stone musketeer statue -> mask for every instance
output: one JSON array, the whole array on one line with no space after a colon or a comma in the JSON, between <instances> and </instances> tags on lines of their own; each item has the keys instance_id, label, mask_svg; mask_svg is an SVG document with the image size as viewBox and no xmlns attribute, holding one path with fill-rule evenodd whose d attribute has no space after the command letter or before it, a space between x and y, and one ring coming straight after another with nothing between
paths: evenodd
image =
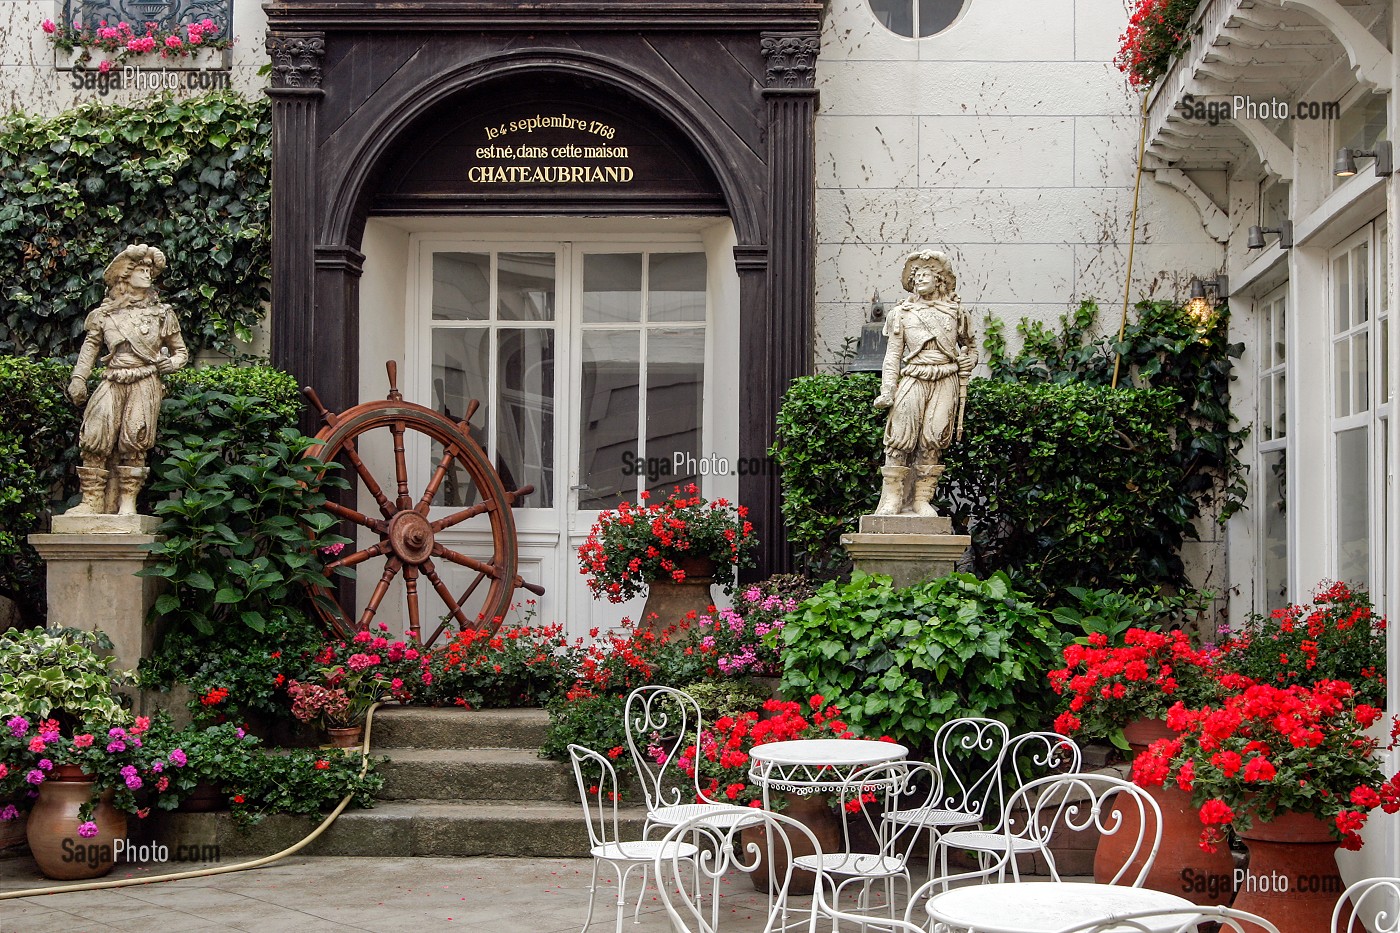
<instances>
[{"instance_id":1,"label":"stone musketeer statue","mask_svg":"<svg viewBox=\"0 0 1400 933\"><path fill-rule=\"evenodd\" d=\"M968 378L978 361L969 315L955 292L956 280L951 263L944 253L928 249L911 253L905 258L901 282L912 296L898 304L887 316L884 331L889 341L882 369L881 391L873 406L888 410L884 442L886 461L882 469L883 487L874 515L910 514L928 517L939 515L929 501L943 472L942 455L961 434Z\"/></svg>"},{"instance_id":2,"label":"stone musketeer statue","mask_svg":"<svg viewBox=\"0 0 1400 933\"><path fill-rule=\"evenodd\" d=\"M88 400L87 379L105 343L107 352L102 380L85 409L78 441L84 466L78 468L82 499L67 515L136 514L136 497L146 478L145 457L155 441L158 416L163 393L160 376L181 369L189 359L177 318L170 306L160 302L152 281L166 268L165 255L156 247L143 244L126 246L106 268L103 275L107 290L103 302L89 314L84 325L85 337L66 392L77 406ZM115 486L115 495L109 494L109 484Z\"/></svg>"}]
</instances>

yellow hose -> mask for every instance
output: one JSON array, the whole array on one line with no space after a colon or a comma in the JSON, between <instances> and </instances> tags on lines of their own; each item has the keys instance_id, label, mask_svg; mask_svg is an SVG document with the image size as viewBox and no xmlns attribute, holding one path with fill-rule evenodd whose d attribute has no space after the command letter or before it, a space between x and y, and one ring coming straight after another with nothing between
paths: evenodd
<instances>
[{"instance_id":1,"label":"yellow hose","mask_svg":"<svg viewBox=\"0 0 1400 933\"><path fill-rule=\"evenodd\" d=\"M344 797L330 814L308 835L293 845L275 854L232 865L186 871L158 876L98 881L0 893L0 900L84 891L108 889L201 877L259 868L295 854L320 836L346 808L353 797L353 793ZM363 778L369 767L369 751L373 714L380 704L376 703L368 709L362 746L362 765L359 776Z\"/></svg>"}]
</instances>

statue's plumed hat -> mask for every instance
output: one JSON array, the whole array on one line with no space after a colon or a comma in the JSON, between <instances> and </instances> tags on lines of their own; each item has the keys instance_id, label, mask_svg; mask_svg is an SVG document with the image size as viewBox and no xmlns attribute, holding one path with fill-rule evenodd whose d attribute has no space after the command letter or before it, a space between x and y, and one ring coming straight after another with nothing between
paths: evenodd
<instances>
[{"instance_id":1,"label":"statue's plumed hat","mask_svg":"<svg viewBox=\"0 0 1400 933\"><path fill-rule=\"evenodd\" d=\"M950 291L955 287L956 280L950 259L943 253L929 248L909 253L905 259L901 279L901 284L907 292L914 292L913 273L916 267L923 266L931 268L937 273L945 277Z\"/></svg>"},{"instance_id":2,"label":"statue's plumed hat","mask_svg":"<svg viewBox=\"0 0 1400 933\"><path fill-rule=\"evenodd\" d=\"M135 265L149 259L154 275L159 275L166 267L166 259L162 251L158 248L144 244L133 244L126 247L108 264L103 274L105 284L110 287L126 279Z\"/></svg>"}]
</instances>

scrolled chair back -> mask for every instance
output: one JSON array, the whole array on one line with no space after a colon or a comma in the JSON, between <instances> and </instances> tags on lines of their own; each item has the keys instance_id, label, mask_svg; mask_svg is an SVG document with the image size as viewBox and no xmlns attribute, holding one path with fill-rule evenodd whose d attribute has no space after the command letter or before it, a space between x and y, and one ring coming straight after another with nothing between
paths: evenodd
<instances>
[{"instance_id":1,"label":"scrolled chair back","mask_svg":"<svg viewBox=\"0 0 1400 933\"><path fill-rule=\"evenodd\" d=\"M968 812L976 815L976 822L999 819L1004 793L1001 769L1010 735L1009 728L999 720L977 717L965 717L948 721L936 732L934 740L934 763L939 766L942 782L940 794L936 805L943 808Z\"/></svg>"},{"instance_id":2,"label":"scrolled chair back","mask_svg":"<svg viewBox=\"0 0 1400 933\"><path fill-rule=\"evenodd\" d=\"M1057 933L1165 933L1197 933L1204 924L1210 923L1218 933L1281 933L1273 923L1252 913L1228 907L1200 907L1195 906L1141 911L1123 914L1112 918L1084 923L1062 929ZM1180 923L1174 926L1162 924L1178 919Z\"/></svg>"},{"instance_id":3,"label":"scrolled chair back","mask_svg":"<svg viewBox=\"0 0 1400 933\"><path fill-rule=\"evenodd\" d=\"M679 760L699 746L703 729L702 714L698 702L684 691L670 687L652 685L638 688L627 697L624 712L627 741L644 793L648 810L693 803L701 796L697 768L695 777L686 776Z\"/></svg>"},{"instance_id":4,"label":"scrolled chair back","mask_svg":"<svg viewBox=\"0 0 1400 933\"><path fill-rule=\"evenodd\" d=\"M699 815L670 828L663 843L682 843L697 834L705 835L712 843L702 846L693 866L691 861L663 851L654 862L658 892L675 933L716 933L713 916L707 918L696 892L715 889L716 880L727 873L768 872L768 918L761 931L800 930L814 933L842 920L871 923L870 918L837 910L829 902L825 882L818 883L811 899L789 900L796 856L823 853L816 836L804 824L784 814L755 809L751 820L743 826L717 827ZM926 929L910 922L881 918L873 924L890 933L926 933Z\"/></svg>"},{"instance_id":5,"label":"scrolled chair back","mask_svg":"<svg viewBox=\"0 0 1400 933\"><path fill-rule=\"evenodd\" d=\"M1382 877L1363 880L1349 886L1340 897L1334 909L1331 927L1332 933L1359 933L1363 928L1371 933L1400 933L1400 877Z\"/></svg>"},{"instance_id":6,"label":"scrolled chair back","mask_svg":"<svg viewBox=\"0 0 1400 933\"><path fill-rule=\"evenodd\" d=\"M1033 841L1042 851L1046 851L1055 832L1092 830L1101 836L1123 835L1123 840L1131 844L1118 846L1125 856L1108 883L1140 887L1150 871L1161 843L1162 821L1159 806L1144 789L1130 782L1102 774L1062 774L1041 778L1027 783L1013 794L1007 804L1009 812L1025 814L1024 824L1007 830L1009 835ZM1057 881L1053 860L1047 860Z\"/></svg>"}]
</instances>

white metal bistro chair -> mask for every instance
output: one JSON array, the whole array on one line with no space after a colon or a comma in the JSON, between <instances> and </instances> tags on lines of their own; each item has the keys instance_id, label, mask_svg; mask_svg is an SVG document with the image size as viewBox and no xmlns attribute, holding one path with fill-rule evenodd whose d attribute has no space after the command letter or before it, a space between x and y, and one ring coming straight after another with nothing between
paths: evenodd
<instances>
[{"instance_id":1,"label":"white metal bistro chair","mask_svg":"<svg viewBox=\"0 0 1400 933\"><path fill-rule=\"evenodd\" d=\"M882 882L889 916L894 917L895 881L903 879L905 895L912 889L909 867L912 852L923 827L917 821L899 821L888 819L891 813L926 810L932 807L939 788L939 770L930 763L893 761L864 768L852 774L843 785L836 799L846 844L843 851L798 857L797 866L820 872L831 886L831 903L836 904L847 887L860 884L857 911L864 916L863 923L869 923L869 892L875 882ZM856 851L851 844L862 837L875 842L876 852Z\"/></svg>"},{"instance_id":2,"label":"white metal bistro chair","mask_svg":"<svg viewBox=\"0 0 1400 933\"><path fill-rule=\"evenodd\" d=\"M1035 731L1014 736L1007 745L1003 765L1002 785L1013 794L1028 783L1039 778L1056 774L1075 774L1080 771L1082 759L1080 747L1071 739L1059 733ZM950 851L969 851L977 853L981 863L1001 852L1009 838L1016 854L1035 852L1039 847L1033 840L1006 835L1005 822L1012 814L1008 809L998 813L998 823L994 829L954 829L939 836L934 847L938 855L939 874L948 875L948 857Z\"/></svg>"},{"instance_id":3,"label":"white metal bistro chair","mask_svg":"<svg viewBox=\"0 0 1400 933\"><path fill-rule=\"evenodd\" d=\"M1202 924L1210 923L1218 933L1281 933L1273 923L1253 913L1232 908L1217 906L1209 907L1196 907L1134 912L1099 921L1064 928L1058 933L1199 933Z\"/></svg>"},{"instance_id":4,"label":"white metal bistro chair","mask_svg":"<svg viewBox=\"0 0 1400 933\"><path fill-rule=\"evenodd\" d=\"M968 717L949 720L935 734L932 764L938 769L940 777L939 792L927 807L904 808L885 815L884 819L897 824L913 823L929 832L929 864L933 866L936 841L944 831L958 827L981 826L989 811L1000 812L1002 790L1000 772L1010 734L1009 728L1003 722L988 718Z\"/></svg>"},{"instance_id":5,"label":"white metal bistro chair","mask_svg":"<svg viewBox=\"0 0 1400 933\"><path fill-rule=\"evenodd\" d=\"M823 883L817 884L809 903L793 902L788 894L801 857L794 858L794 852L810 849L821 859L820 843L808 828L791 817L769 811L755 811L755 819L746 826L714 827L698 816L672 827L662 841L675 844L696 832L711 836L714 843L696 857L702 875L716 885L722 876L767 872L770 895L763 933L789 929L812 933L845 920L866 923L870 918L834 908ZM713 914L707 917L697 897L685 888L690 870L674 852L657 855L654 865L661 899L675 933L715 933L718 927ZM880 930L895 933L926 933L926 928L900 919L875 921ZM742 832L752 827L746 842Z\"/></svg>"},{"instance_id":6,"label":"white metal bistro chair","mask_svg":"<svg viewBox=\"0 0 1400 933\"><path fill-rule=\"evenodd\" d=\"M1013 879L1020 882L1017 860L1010 854L1033 851L1044 858L1054 881L1061 881L1049 849L1055 833L1095 830L1101 837L1136 831L1136 837L1125 836L1122 865L1116 866L1108 884L1141 887L1151 869L1161 843L1161 810L1146 790L1130 782L1102 774L1062 774L1032 780L1012 794L1006 805L1009 811L1025 815L1023 820L1002 827L1006 839L1000 850L977 869L942 877L935 875L911 894L904 919L912 921L922 903L935 896L935 887L947 892L950 882L1003 878L1009 863ZM1134 873L1134 862L1142 859ZM1027 847L1020 840L1032 843Z\"/></svg>"},{"instance_id":7,"label":"white metal bistro chair","mask_svg":"<svg viewBox=\"0 0 1400 933\"><path fill-rule=\"evenodd\" d=\"M617 780L615 771L606 757L582 746L573 744L568 747L589 833L590 851L594 861L589 890L589 907L582 929L586 930L591 922L596 897L599 865L606 862L617 875L616 910L616 933L621 933L628 880L635 869L642 869L642 879L634 921L639 911L641 898L645 891L647 872L658 858L694 862L698 850L694 844L678 841L658 841L652 840L622 841L619 833Z\"/></svg>"},{"instance_id":8,"label":"white metal bistro chair","mask_svg":"<svg viewBox=\"0 0 1400 933\"><path fill-rule=\"evenodd\" d=\"M1383 877L1363 880L1351 885L1343 892L1334 908L1331 926L1332 933L1350 933L1363 927L1371 933L1400 933L1400 877Z\"/></svg>"},{"instance_id":9,"label":"white metal bistro chair","mask_svg":"<svg viewBox=\"0 0 1400 933\"><path fill-rule=\"evenodd\" d=\"M668 828L702 815L706 826L721 827L740 825L750 819L753 809L711 799L701 788L698 768L694 769L694 777L685 775L678 761L688 753L700 755L703 727L701 710L695 699L680 689L654 685L637 688L627 698L624 713L628 746L642 786L648 813L645 838L657 827Z\"/></svg>"}]
</instances>

